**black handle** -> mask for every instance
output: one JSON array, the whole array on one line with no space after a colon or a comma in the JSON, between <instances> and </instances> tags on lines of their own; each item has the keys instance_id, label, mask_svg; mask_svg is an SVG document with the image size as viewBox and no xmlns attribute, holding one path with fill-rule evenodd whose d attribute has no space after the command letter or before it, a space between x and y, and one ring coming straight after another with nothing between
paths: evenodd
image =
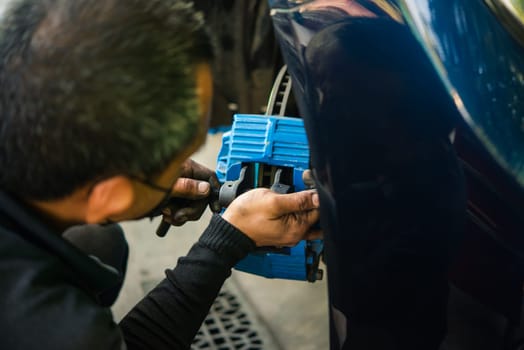
<instances>
[{"instance_id":1,"label":"black handle","mask_svg":"<svg viewBox=\"0 0 524 350\"><path fill-rule=\"evenodd\" d=\"M162 220L158 227L156 231L157 236L162 237L164 237L167 233L170 228L171 224L163 220Z\"/></svg>"}]
</instances>

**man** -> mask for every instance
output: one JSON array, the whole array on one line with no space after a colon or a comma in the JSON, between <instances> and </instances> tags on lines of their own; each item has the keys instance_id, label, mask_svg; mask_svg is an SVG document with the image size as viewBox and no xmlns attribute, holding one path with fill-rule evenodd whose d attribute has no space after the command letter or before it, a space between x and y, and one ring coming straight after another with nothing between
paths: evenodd
<instances>
[{"instance_id":1,"label":"man","mask_svg":"<svg viewBox=\"0 0 524 350\"><path fill-rule=\"evenodd\" d=\"M306 236L318 234L309 228L318 218L318 198L312 191L280 196L264 189L248 192L238 197L221 216L215 216L197 243L160 284L132 309L119 325L115 324L107 305L114 300L106 295L121 283L121 274L101 258L88 256L62 238L61 232L77 224L109 223L159 214L170 197L205 199L210 193L209 178L212 172L186 159L204 142L212 86L209 65L211 51L199 16L183 1L159 0L17 0L9 2L1 11L0 34L0 210L0 349L171 349L188 348L217 293L236 262L258 245L292 245ZM169 219L174 225L198 218L202 210L190 207L169 214ZM90 226L89 232L109 229Z\"/></svg>"}]
</instances>

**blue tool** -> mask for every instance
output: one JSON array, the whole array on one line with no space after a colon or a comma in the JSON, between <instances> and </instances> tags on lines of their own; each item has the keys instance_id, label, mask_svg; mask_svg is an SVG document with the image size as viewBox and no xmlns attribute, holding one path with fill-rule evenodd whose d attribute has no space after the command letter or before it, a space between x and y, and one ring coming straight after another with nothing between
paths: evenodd
<instances>
[{"instance_id":1,"label":"blue tool","mask_svg":"<svg viewBox=\"0 0 524 350\"><path fill-rule=\"evenodd\" d=\"M309 149L302 119L277 116L236 114L234 118L232 129L223 135L222 147L218 155L217 176L222 185L219 196L220 204L225 207L240 194L252 188L265 187L279 193L289 193L306 189L302 176L303 171L309 167ZM279 248L275 247L261 247L234 266L238 270L270 278L315 281L322 278L322 271L318 267L323 248L323 240L302 241L294 247Z\"/></svg>"}]
</instances>

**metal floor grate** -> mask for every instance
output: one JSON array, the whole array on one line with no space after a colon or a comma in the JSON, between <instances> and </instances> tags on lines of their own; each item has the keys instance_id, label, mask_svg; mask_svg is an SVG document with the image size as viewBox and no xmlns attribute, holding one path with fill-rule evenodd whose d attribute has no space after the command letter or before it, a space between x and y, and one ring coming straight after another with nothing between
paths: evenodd
<instances>
[{"instance_id":1,"label":"metal floor grate","mask_svg":"<svg viewBox=\"0 0 524 350\"><path fill-rule=\"evenodd\" d=\"M219 294L212 307L201 328L194 339L191 349L194 350L204 349L215 350L256 350L269 349L268 344L264 344L263 338L267 339L261 331L261 324L255 321L256 316L252 315L250 311L231 290L223 289Z\"/></svg>"},{"instance_id":2,"label":"metal floor grate","mask_svg":"<svg viewBox=\"0 0 524 350\"><path fill-rule=\"evenodd\" d=\"M270 330L264 322L260 320L255 309L251 305L240 288L233 281L233 279L229 279L225 283L221 291L215 300L198 333L192 343L191 350L281 350L281 348L275 340ZM159 283L158 279L143 280L141 285L145 294L152 289Z\"/></svg>"}]
</instances>

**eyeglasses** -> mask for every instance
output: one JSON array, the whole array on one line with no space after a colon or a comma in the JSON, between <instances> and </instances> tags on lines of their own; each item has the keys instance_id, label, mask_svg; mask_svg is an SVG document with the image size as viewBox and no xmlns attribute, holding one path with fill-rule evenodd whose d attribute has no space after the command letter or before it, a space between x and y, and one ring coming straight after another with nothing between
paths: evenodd
<instances>
[{"instance_id":1,"label":"eyeglasses","mask_svg":"<svg viewBox=\"0 0 524 350\"><path fill-rule=\"evenodd\" d=\"M151 188L165 193L169 192L170 193L172 192L172 188L174 184L176 181L176 179L174 180L172 185L170 188L166 188L162 186L158 185L152 181L146 178L146 179L140 177L135 175L128 175L128 177L134 180Z\"/></svg>"},{"instance_id":2,"label":"eyeglasses","mask_svg":"<svg viewBox=\"0 0 524 350\"><path fill-rule=\"evenodd\" d=\"M160 202L152 209L143 215L134 219L152 218L151 219L162 214L164 208L168 206L171 198L172 193L172 189L177 179L174 180L170 188L166 188L158 185L148 179L140 178L142 177L132 175L128 175L128 177L151 188L164 193L164 196Z\"/></svg>"}]
</instances>

